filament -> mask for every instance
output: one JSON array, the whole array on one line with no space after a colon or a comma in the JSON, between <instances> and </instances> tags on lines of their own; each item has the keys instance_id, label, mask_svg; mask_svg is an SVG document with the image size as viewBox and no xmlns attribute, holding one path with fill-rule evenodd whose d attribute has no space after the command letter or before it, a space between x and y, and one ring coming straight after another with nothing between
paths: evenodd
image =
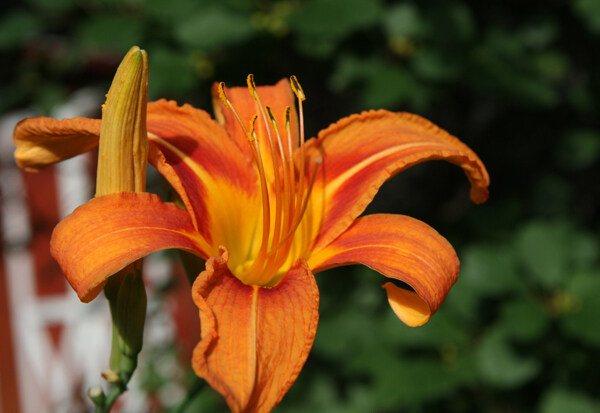
<instances>
[{"instance_id":1,"label":"filament","mask_svg":"<svg viewBox=\"0 0 600 413\"><path fill-rule=\"evenodd\" d=\"M245 283L265 286L275 284L279 279L279 272L283 270L282 266L290 259L290 252L294 239L294 235L299 227L306 212L322 159L316 159L308 180L305 174L304 124L302 103L306 97L296 77L290 76L290 85L298 101L299 131L297 141L293 143L291 127L291 108L287 105L283 114L285 122L286 142L281 135L277 121L270 106L263 106L254 81L254 77L251 73L246 79L249 92L256 103L258 113L252 116L249 132L225 92L225 84L221 82L218 89L219 98L232 112L247 137L260 181L262 208L262 235L259 248L253 261L252 256L256 250L250 245L247 262L249 266L241 269L242 274L235 274ZM261 138L266 139L271 157L272 174L268 177L273 181L268 182L264 159L261 154ZM260 115L263 119L266 136L257 133L256 120ZM294 146L297 142L299 162L296 168L294 160ZM274 214L271 213L271 200L274 195Z\"/></svg>"}]
</instances>

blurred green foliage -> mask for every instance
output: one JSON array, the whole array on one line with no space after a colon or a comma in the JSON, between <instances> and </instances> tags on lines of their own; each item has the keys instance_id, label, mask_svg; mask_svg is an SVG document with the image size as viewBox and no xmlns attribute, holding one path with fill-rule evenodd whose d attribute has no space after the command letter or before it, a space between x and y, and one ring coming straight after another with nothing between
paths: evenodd
<instances>
[{"instance_id":1,"label":"blurred green foliage","mask_svg":"<svg viewBox=\"0 0 600 413\"><path fill-rule=\"evenodd\" d=\"M150 98L164 97L210 109L210 86L215 80L242 85L247 73L254 73L258 83L269 83L296 73L307 93L306 122L309 137L344 115L374 107L415 111L457 135L480 155L492 175L491 200L480 207L469 204L465 180L456 167L434 163L416 167L387 183L369 211L404 213L429 222L454 244L462 261L461 278L442 307L427 326L415 329L403 326L387 307L381 276L363 268L344 268L318 275L322 297L320 326L313 351L299 379L276 412L496 412L583 413L600 411L600 328L600 247L600 115L600 11L598 0L528 2L508 1L260 0L22 0L0 6L1 112L28 105L46 112L79 87L93 85L105 90L123 53L134 43L148 50L150 61ZM225 407L210 389L204 388L186 411L214 411ZM146 386L156 392L166 381L149 368Z\"/></svg>"}]
</instances>

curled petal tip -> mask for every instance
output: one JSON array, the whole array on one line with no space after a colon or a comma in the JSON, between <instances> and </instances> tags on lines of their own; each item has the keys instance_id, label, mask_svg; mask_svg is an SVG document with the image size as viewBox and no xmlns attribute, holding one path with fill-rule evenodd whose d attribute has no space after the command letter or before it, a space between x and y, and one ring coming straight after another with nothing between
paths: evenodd
<instances>
[{"instance_id":1,"label":"curled petal tip","mask_svg":"<svg viewBox=\"0 0 600 413\"><path fill-rule=\"evenodd\" d=\"M471 190L470 196L472 201L477 204L481 204L486 202L488 200L489 196L489 191L487 187L487 186L483 187L473 187Z\"/></svg>"},{"instance_id":2,"label":"curled petal tip","mask_svg":"<svg viewBox=\"0 0 600 413\"><path fill-rule=\"evenodd\" d=\"M391 282L387 282L382 287L386 290L388 301L392 310L400 320L410 327L417 327L426 324L429 320L431 316L431 310L426 301L413 291L407 290L399 287Z\"/></svg>"}]
</instances>

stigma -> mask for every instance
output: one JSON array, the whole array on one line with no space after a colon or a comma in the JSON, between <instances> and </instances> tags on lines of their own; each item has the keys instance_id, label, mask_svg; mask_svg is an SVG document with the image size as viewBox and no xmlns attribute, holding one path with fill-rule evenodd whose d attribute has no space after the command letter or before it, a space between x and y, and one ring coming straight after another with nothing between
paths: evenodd
<instances>
[{"instance_id":1,"label":"stigma","mask_svg":"<svg viewBox=\"0 0 600 413\"><path fill-rule=\"evenodd\" d=\"M259 181L261 206L261 220L262 224L259 232L248 247L248 259L231 269L234 275L246 284L268 287L275 285L285 274L294 261L301 257L301 249L293 247L295 236L305 214L321 160L317 159L312 166L305 166L303 103L306 97L296 77L290 76L290 86L297 99L299 122L299 133L292 135L291 124L291 109L288 105L281 116L284 128L280 130L277 116L268 105L263 105L254 81L254 77L251 73L247 78L247 85L250 94L257 104L257 112L248 120L242 119L226 95L224 82L219 83L218 94L223 104L232 111L247 139ZM299 162L294 163L294 154L299 151ZM256 121L263 122L264 128L258 129ZM285 131L283 137L280 131Z\"/></svg>"}]
</instances>

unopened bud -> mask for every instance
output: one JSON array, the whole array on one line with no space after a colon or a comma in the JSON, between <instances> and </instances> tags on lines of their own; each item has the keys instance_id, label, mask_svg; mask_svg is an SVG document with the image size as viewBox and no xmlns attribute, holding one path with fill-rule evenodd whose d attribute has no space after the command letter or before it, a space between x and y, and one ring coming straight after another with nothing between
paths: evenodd
<instances>
[{"instance_id":1,"label":"unopened bud","mask_svg":"<svg viewBox=\"0 0 600 413\"><path fill-rule=\"evenodd\" d=\"M119 192L145 192L148 143L146 121L147 114L148 72L148 54L136 46L129 50L118 68L102 109L102 120L100 136L96 191L96 197ZM113 324L110 364L119 374L112 372L120 380L127 382L133 373L137 364L137 355L141 349L146 305L146 298L141 275L141 260L114 274L107 282L105 292L110 305ZM131 283L121 289L121 284L134 269L141 288L137 287L132 290Z\"/></svg>"},{"instance_id":2,"label":"unopened bud","mask_svg":"<svg viewBox=\"0 0 600 413\"><path fill-rule=\"evenodd\" d=\"M146 52L134 46L127 54L121 63L114 78L102 110L102 120L100 136L96 191L96 196L125 191L136 192L143 192L145 188L148 145L146 123L148 80L148 60Z\"/></svg>"}]
</instances>

